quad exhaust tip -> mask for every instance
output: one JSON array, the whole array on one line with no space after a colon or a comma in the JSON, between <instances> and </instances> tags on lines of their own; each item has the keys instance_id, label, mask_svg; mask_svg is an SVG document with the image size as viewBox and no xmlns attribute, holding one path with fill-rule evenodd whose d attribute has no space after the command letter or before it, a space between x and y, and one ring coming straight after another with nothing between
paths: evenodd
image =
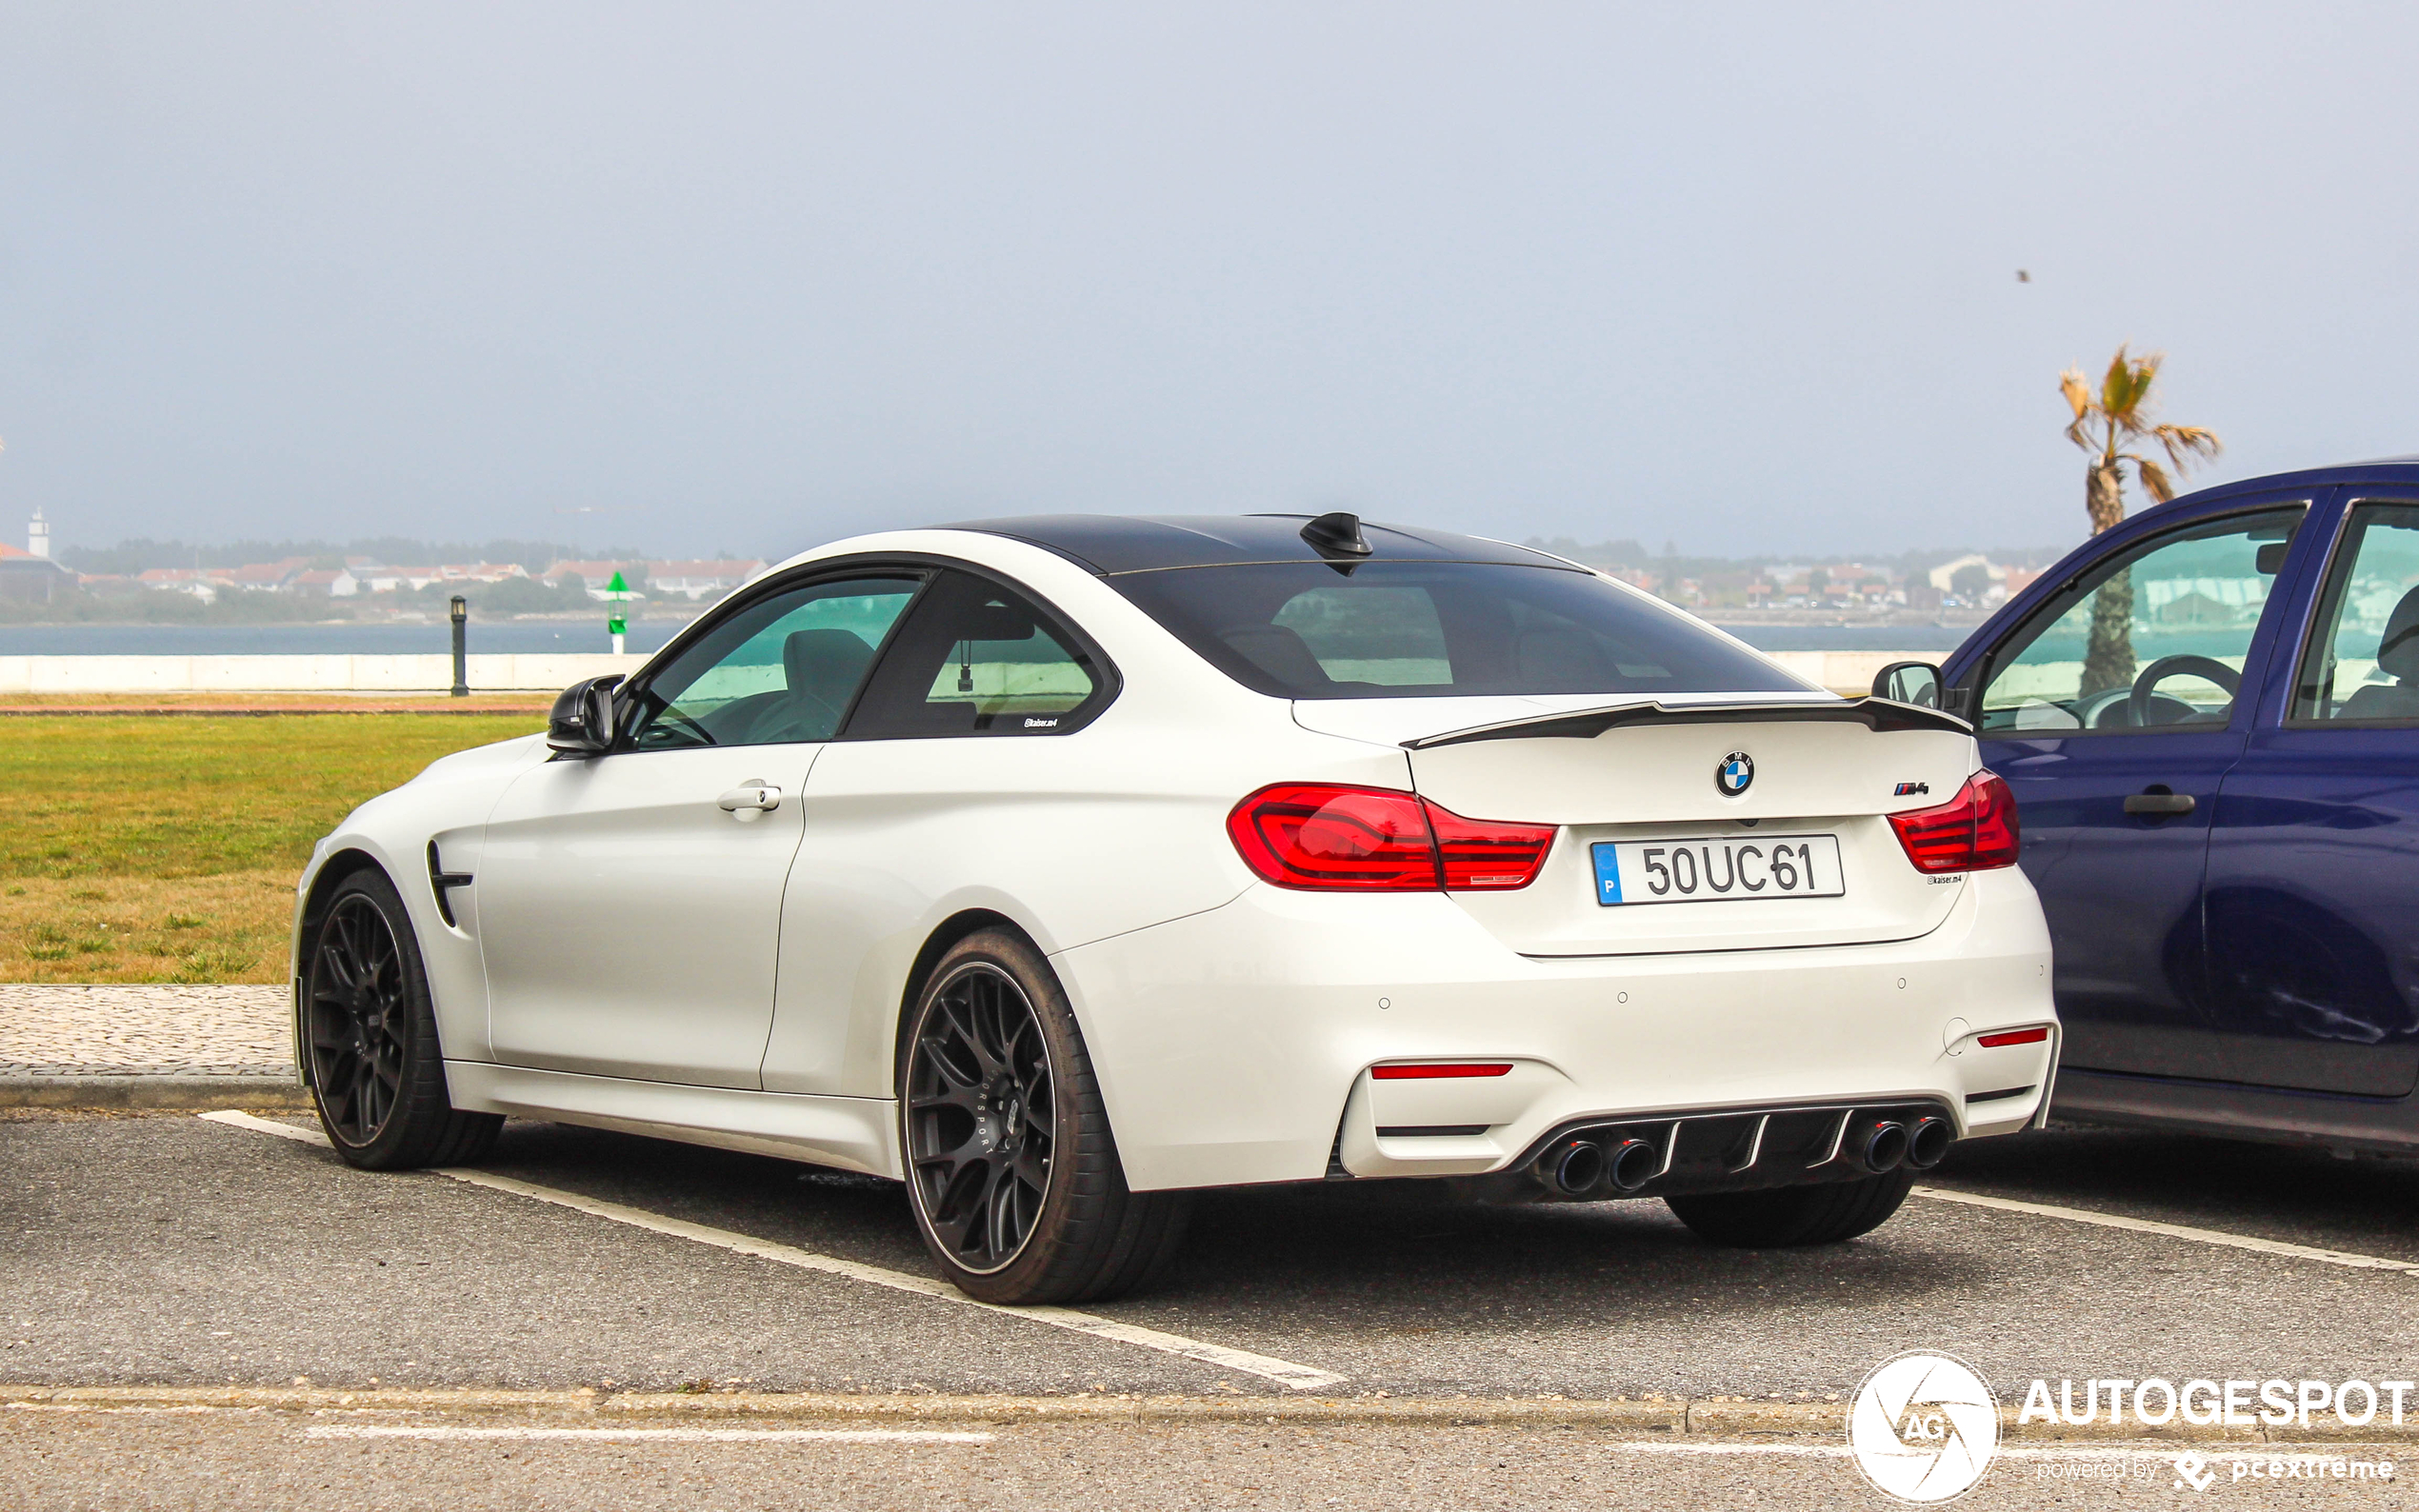
<instances>
[{"instance_id":1,"label":"quad exhaust tip","mask_svg":"<svg viewBox=\"0 0 2419 1512\"><path fill-rule=\"evenodd\" d=\"M1575 1139L1547 1156L1544 1163L1549 1182L1564 1195L1577 1197L1597 1190L1608 1182L1615 1190L1626 1193L1639 1190L1662 1172L1662 1151L1650 1141L1632 1138L1620 1141L1609 1147L1591 1140Z\"/></svg>"},{"instance_id":2,"label":"quad exhaust tip","mask_svg":"<svg viewBox=\"0 0 2419 1512\"><path fill-rule=\"evenodd\" d=\"M1573 1141L1552 1163L1551 1180L1558 1190L1568 1195L1579 1195L1594 1187L1604 1175L1607 1162L1604 1148L1590 1141Z\"/></svg>"},{"instance_id":3,"label":"quad exhaust tip","mask_svg":"<svg viewBox=\"0 0 2419 1512\"><path fill-rule=\"evenodd\" d=\"M1871 1125L1865 1135L1858 1153L1861 1164L1869 1171L1879 1174L1894 1170L1909 1158L1911 1141L1906 1125L1893 1121L1886 1121Z\"/></svg>"},{"instance_id":4,"label":"quad exhaust tip","mask_svg":"<svg viewBox=\"0 0 2419 1512\"><path fill-rule=\"evenodd\" d=\"M1920 1170L1933 1168L1945 1158L1955 1138L1954 1128L1947 1119L1927 1116L1915 1124L1909 1135L1905 1163L1910 1167Z\"/></svg>"},{"instance_id":5,"label":"quad exhaust tip","mask_svg":"<svg viewBox=\"0 0 2419 1512\"><path fill-rule=\"evenodd\" d=\"M1633 1138L1622 1141L1610 1153L1609 1167L1613 1185L1624 1192L1637 1190L1660 1173L1662 1164L1660 1152L1651 1142Z\"/></svg>"}]
</instances>

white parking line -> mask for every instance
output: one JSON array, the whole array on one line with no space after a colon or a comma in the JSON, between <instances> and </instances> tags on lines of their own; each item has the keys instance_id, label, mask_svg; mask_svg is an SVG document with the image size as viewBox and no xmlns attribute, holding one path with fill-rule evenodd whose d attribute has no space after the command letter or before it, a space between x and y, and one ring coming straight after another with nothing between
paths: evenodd
<instances>
[{"instance_id":1,"label":"white parking line","mask_svg":"<svg viewBox=\"0 0 2419 1512\"><path fill-rule=\"evenodd\" d=\"M667 1236L682 1238L745 1255L1039 1323L1261 1377L1302 1391L1337 1385L1349 1378L1250 1352L1221 1346L1064 1307L998 1305L973 1300L942 1281L820 1254L572 1193L466 1168L441 1168L432 1172L463 1183L553 1204ZM199 1114L203 1120L327 1147L324 1133L231 1109Z\"/></svg>"},{"instance_id":2,"label":"white parking line","mask_svg":"<svg viewBox=\"0 0 2419 1512\"><path fill-rule=\"evenodd\" d=\"M2198 1243L2353 1268L2419 1274L2419 1263L2115 1215L2076 1208L1916 1185L1910 1195L1980 1207L2015 1212L2123 1230L2154 1234Z\"/></svg>"},{"instance_id":3,"label":"white parking line","mask_svg":"<svg viewBox=\"0 0 2419 1512\"><path fill-rule=\"evenodd\" d=\"M2368 1450L2390 1451L2401 1446L2391 1442L2345 1442L2318 1450L2270 1445L2263 1442L2232 1441L2182 1441L2159 1447L2001 1444L1993 1452L1993 1459L2058 1461L2077 1460L2172 1462L2189 1453L2207 1459L2240 1459L2332 1460ZM1609 1445L1614 1451L1704 1457L1754 1457L1849 1458L1854 1451L1845 1443L1788 1443L1710 1442L1628 1441Z\"/></svg>"},{"instance_id":4,"label":"white parking line","mask_svg":"<svg viewBox=\"0 0 2419 1512\"><path fill-rule=\"evenodd\" d=\"M929 1443L979 1444L994 1442L990 1432L892 1429L788 1429L681 1427L654 1428L497 1427L386 1425L337 1426L324 1425L308 1427L304 1436L314 1439L395 1439L439 1441L466 1440L720 1442L820 1442L860 1443Z\"/></svg>"}]
</instances>

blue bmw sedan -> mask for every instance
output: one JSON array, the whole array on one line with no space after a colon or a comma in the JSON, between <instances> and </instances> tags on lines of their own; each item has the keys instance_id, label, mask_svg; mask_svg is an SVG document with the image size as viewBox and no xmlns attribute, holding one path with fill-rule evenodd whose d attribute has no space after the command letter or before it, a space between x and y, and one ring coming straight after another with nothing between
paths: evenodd
<instances>
[{"instance_id":1,"label":"blue bmw sedan","mask_svg":"<svg viewBox=\"0 0 2419 1512\"><path fill-rule=\"evenodd\" d=\"M2038 888L2053 936L2055 998L2067 1029L2054 1107L2069 1117L2371 1149L2419 1148L2419 459L2285 474L2206 490L2143 512L2078 548L1981 627L1938 670L1911 663L1884 672L1875 692L1942 705L1976 724L1986 764L2009 783L2019 806L2024 868Z\"/></svg>"}]
</instances>

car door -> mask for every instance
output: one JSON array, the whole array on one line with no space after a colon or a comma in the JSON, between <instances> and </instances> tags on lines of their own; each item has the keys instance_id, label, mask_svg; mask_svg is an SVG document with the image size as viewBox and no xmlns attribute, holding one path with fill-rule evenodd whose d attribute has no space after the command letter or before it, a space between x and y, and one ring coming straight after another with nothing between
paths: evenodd
<instances>
[{"instance_id":1,"label":"car door","mask_svg":"<svg viewBox=\"0 0 2419 1512\"><path fill-rule=\"evenodd\" d=\"M2309 628L2294 659L2280 658L2242 758L2224 779L2213 825L2206 896L2210 1005L2236 1081L2259 1085L2397 1098L2419 1086L2419 962L2411 951L2413 907L2419 907L2419 491L2397 498L2353 497L2344 510L2323 578L2314 566L2306 573L2315 612L2293 616Z\"/></svg>"},{"instance_id":2,"label":"car door","mask_svg":"<svg viewBox=\"0 0 2419 1512\"><path fill-rule=\"evenodd\" d=\"M939 572L888 647L845 731L820 757L807 793L806 832L784 905L779 1005L763 1071L768 1091L890 1097L891 1019L940 896L971 870L962 858L1030 850L1037 816L1087 799L1090 778L1063 738L1079 733L1116 696L1118 681L1105 655L1064 617L1014 587L967 569Z\"/></svg>"},{"instance_id":3,"label":"car door","mask_svg":"<svg viewBox=\"0 0 2419 1512\"><path fill-rule=\"evenodd\" d=\"M493 1055L507 1064L705 1085L756 1088L773 1006L782 896L803 828L800 794L817 751L840 726L883 641L921 586L923 574L861 570L760 592L716 615L617 700L617 737L608 755L546 763L514 781L491 814L476 877Z\"/></svg>"},{"instance_id":4,"label":"car door","mask_svg":"<svg viewBox=\"0 0 2419 1512\"><path fill-rule=\"evenodd\" d=\"M2110 545L1988 650L1977 678L1976 717L1984 763L2007 780L2017 800L2023 835L2022 866L2038 889L2052 936L2056 1000L2065 1025L2062 1063L2085 1069L2176 1077L2221 1078L2227 1064L2203 996L2201 896L2211 816L2221 781L2245 747L2247 718L2238 689L2260 677L2276 616L2269 590L2308 502L2269 500Z\"/></svg>"}]
</instances>

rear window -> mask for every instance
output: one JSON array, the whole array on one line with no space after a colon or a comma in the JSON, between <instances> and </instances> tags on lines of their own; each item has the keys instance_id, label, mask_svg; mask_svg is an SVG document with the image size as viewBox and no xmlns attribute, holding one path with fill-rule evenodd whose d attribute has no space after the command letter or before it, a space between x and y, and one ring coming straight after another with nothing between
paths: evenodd
<instances>
[{"instance_id":1,"label":"rear window","mask_svg":"<svg viewBox=\"0 0 2419 1512\"><path fill-rule=\"evenodd\" d=\"M1279 697L1311 699L1588 693L1663 695L1711 692L1805 692L1812 688L1673 610L1578 570L1489 564L1368 562L1359 564L1292 563L1176 568L1114 574L1106 580L1221 670L1255 690Z\"/></svg>"}]
</instances>

